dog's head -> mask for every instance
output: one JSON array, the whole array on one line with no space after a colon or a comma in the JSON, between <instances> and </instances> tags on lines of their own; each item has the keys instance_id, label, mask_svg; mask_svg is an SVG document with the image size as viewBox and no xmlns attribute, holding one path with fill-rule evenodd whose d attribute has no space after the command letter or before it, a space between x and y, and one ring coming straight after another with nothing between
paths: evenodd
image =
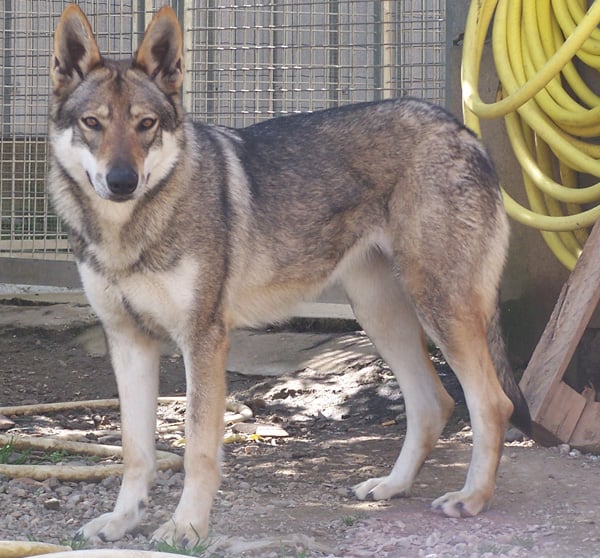
<instances>
[{"instance_id":1,"label":"dog's head","mask_svg":"<svg viewBox=\"0 0 600 558\"><path fill-rule=\"evenodd\" d=\"M175 14L170 7L163 7L153 18L133 59L128 61L113 61L102 58L88 20L77 5L69 5L63 12L55 32L51 74L54 88L50 120L51 142L55 159L68 175L84 189L90 185L99 197L113 201L129 201L144 195L168 175L178 157L177 132L181 124L183 112L179 93L183 78L182 33Z\"/></svg>"}]
</instances>

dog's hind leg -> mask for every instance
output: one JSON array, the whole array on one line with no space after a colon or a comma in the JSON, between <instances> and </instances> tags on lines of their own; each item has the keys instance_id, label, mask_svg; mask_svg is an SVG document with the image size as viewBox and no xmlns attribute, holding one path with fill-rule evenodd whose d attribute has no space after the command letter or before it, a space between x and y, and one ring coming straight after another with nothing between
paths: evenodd
<instances>
[{"instance_id":1,"label":"dog's hind leg","mask_svg":"<svg viewBox=\"0 0 600 558\"><path fill-rule=\"evenodd\" d=\"M407 419L406 438L390 475L367 480L352 488L358 498L379 500L404 495L409 491L421 466L438 439L454 406L453 401L444 388L435 371L428 356L423 331L411 303L403 291L399 280L395 275L390 262L384 254L374 251L365 260L359 261L349 268L342 280L357 319L394 373L404 396Z\"/></svg>"},{"instance_id":2,"label":"dog's hind leg","mask_svg":"<svg viewBox=\"0 0 600 558\"><path fill-rule=\"evenodd\" d=\"M460 491L447 493L433 502L432 507L451 517L473 516L488 507L493 495L497 470L501 455L506 428L513 409L513 405L501 387L489 350L487 336L488 320L484 319L485 314L474 308L466 309L468 302L463 306L463 313L459 312L452 317L447 326L444 336L437 341L448 362L456 374L463 388L470 416L473 433L473 453L464 487Z\"/></svg>"}]
</instances>

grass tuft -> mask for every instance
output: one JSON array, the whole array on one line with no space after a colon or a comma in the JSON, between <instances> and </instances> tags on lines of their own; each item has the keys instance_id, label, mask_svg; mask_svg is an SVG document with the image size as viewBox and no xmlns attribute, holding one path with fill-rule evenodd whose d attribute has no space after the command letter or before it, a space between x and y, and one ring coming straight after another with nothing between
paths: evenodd
<instances>
[{"instance_id":1,"label":"grass tuft","mask_svg":"<svg viewBox=\"0 0 600 558\"><path fill-rule=\"evenodd\" d=\"M208 535L202 538L192 526L192 529L197 538L194 544L183 546L176 541L176 533L171 541L162 540L154 542L154 549L159 552L191 556L202 557L215 556L206 554L215 541Z\"/></svg>"}]
</instances>

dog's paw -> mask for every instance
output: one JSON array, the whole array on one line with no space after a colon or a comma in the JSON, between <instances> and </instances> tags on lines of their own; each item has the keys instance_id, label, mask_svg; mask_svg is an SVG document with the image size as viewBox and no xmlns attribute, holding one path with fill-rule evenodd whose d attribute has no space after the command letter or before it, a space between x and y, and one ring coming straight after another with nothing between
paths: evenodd
<instances>
[{"instance_id":1,"label":"dog's paw","mask_svg":"<svg viewBox=\"0 0 600 558\"><path fill-rule=\"evenodd\" d=\"M190 523L178 523L172 518L156 530L152 536L152 542L155 546L158 543L164 543L175 548L188 549L201 546L207 542L208 527L201 527L197 528Z\"/></svg>"},{"instance_id":2,"label":"dog's paw","mask_svg":"<svg viewBox=\"0 0 600 558\"><path fill-rule=\"evenodd\" d=\"M431 506L435 511L440 511L449 517L459 518L464 517L471 517L476 515L485 510L489 507L489 500L477 494L469 494L464 491L450 492L434 500Z\"/></svg>"},{"instance_id":3,"label":"dog's paw","mask_svg":"<svg viewBox=\"0 0 600 558\"><path fill-rule=\"evenodd\" d=\"M137 520L133 521L126 515L111 512L102 515L89 522L85 525L76 533L75 537L80 540L109 542L118 540L124 537L126 533L133 529L138 524Z\"/></svg>"},{"instance_id":4,"label":"dog's paw","mask_svg":"<svg viewBox=\"0 0 600 558\"><path fill-rule=\"evenodd\" d=\"M408 492L408 488L403 485L398 485L392 482L390 476L373 478L356 485L351 490L359 500L372 500L376 501L388 499L395 497L399 497L406 496Z\"/></svg>"}]
</instances>

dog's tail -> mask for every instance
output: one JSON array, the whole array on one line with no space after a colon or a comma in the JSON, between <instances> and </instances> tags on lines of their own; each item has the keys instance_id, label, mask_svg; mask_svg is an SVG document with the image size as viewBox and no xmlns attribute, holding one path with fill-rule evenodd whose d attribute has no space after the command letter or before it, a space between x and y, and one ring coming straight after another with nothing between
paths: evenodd
<instances>
[{"instance_id":1,"label":"dog's tail","mask_svg":"<svg viewBox=\"0 0 600 558\"><path fill-rule=\"evenodd\" d=\"M516 381L507 356L506 350L501 328L499 307L498 305L489 325L487 337L492 360L496 368L499 380L504 391L514 405L514 410L510 420L512 424L518 428L527 435L531 435L531 419L528 405L522 392Z\"/></svg>"}]
</instances>

